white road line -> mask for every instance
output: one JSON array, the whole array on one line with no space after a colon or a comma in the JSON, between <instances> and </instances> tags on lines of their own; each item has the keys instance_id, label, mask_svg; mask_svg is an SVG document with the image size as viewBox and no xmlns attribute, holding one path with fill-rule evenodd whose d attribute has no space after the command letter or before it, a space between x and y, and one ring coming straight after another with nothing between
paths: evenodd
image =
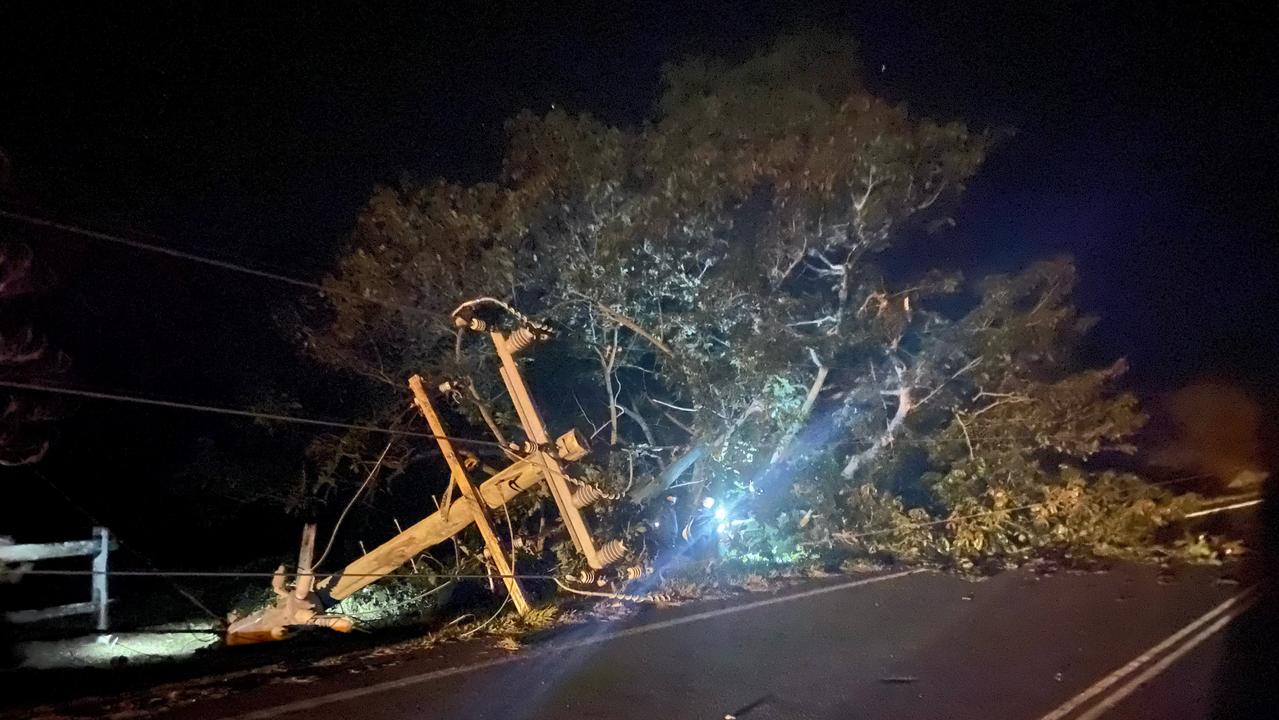
<instances>
[{"instance_id":1,"label":"white road line","mask_svg":"<svg viewBox=\"0 0 1279 720\"><path fill-rule=\"evenodd\" d=\"M1251 600L1254 589L1248 588L1223 602L1136 658L1101 679L1054 710L1043 716L1038 720L1060 720L1091 699L1140 669L1157 656L1203 626L1237 605L1244 609ZM1192 638L1190 643L1197 644L1208 636ZM1235 616L1228 613L1221 623L1227 622ZM1221 626L1215 624L1209 627L1213 632ZM1177 658L1181 655L1174 653Z\"/></svg>"},{"instance_id":2,"label":"white road line","mask_svg":"<svg viewBox=\"0 0 1279 720\"><path fill-rule=\"evenodd\" d=\"M1250 597L1235 608L1221 617L1156 663L1135 677L1080 716L1077 720L1095 720L1124 700L1141 686L1164 671L1181 657L1192 650L1228 624L1250 607L1256 598Z\"/></svg>"},{"instance_id":3,"label":"white road line","mask_svg":"<svg viewBox=\"0 0 1279 720\"><path fill-rule=\"evenodd\" d=\"M549 655L708 619L816 596L851 588L878 583L927 571L921 568L857 580L690 615L617 631L524 653L518 653L468 665L451 667L362 687L332 693L233 716L226 716L223 720L263 720L397 689L413 686L456 675L535 659Z\"/></svg>"},{"instance_id":4,"label":"white road line","mask_svg":"<svg viewBox=\"0 0 1279 720\"><path fill-rule=\"evenodd\" d=\"M1167 655L1159 661L1126 683L1078 718L1078 720L1095 720L1121 702L1141 686L1165 670L1180 658L1224 627L1249 608L1255 598L1250 597L1235 608Z\"/></svg>"}]
</instances>

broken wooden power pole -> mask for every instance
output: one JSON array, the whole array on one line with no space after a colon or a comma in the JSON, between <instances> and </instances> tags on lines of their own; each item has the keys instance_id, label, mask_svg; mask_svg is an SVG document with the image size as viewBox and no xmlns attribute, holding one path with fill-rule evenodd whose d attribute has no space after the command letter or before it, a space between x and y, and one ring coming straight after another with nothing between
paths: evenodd
<instances>
[{"instance_id":1,"label":"broken wooden power pole","mask_svg":"<svg viewBox=\"0 0 1279 720\"><path fill-rule=\"evenodd\" d=\"M244 618L231 618L226 641L235 644L281 639L297 626L321 626L345 632L353 627L351 618L323 613L325 609L394 571L419 553L456 535L475 522L510 596L522 615L531 607L515 572L513 558L509 560L492 525L489 510L505 508L506 503L544 480L556 503L570 537L590 567L601 569L623 557L627 549L619 539L596 546L580 509L607 495L595 488L579 487L566 475L560 462L577 460L587 454L585 440L573 429L552 441L514 358L521 351L547 336L550 330L497 303L522 320L521 325L509 334L494 330L489 333L500 361L500 373L529 441L523 448L512 444L510 452L520 451L524 456L475 487L451 443L420 375L411 377L408 383L416 405L430 426L462 496L451 502L449 489L441 508L330 576L315 583L308 546L313 545L314 529L305 530L298 574L291 592L285 591L285 568L278 569L272 583L277 595L275 603ZM454 316L455 325L478 332L490 329L483 320ZM468 305L495 301L484 297Z\"/></svg>"},{"instance_id":2,"label":"broken wooden power pole","mask_svg":"<svg viewBox=\"0 0 1279 720\"><path fill-rule=\"evenodd\" d=\"M495 330L490 335L501 364L499 371L521 422L531 442L540 448L549 447L550 439L540 415L532 399L515 359L516 354L537 340L536 335L522 326L509 335ZM601 569L611 561L602 557L595 545L585 521L574 498L565 473L555 458L542 453L544 476L571 538L591 568Z\"/></svg>"},{"instance_id":3,"label":"broken wooden power pole","mask_svg":"<svg viewBox=\"0 0 1279 720\"><path fill-rule=\"evenodd\" d=\"M272 583L277 595L275 602L242 618L231 617L226 636L228 644L234 645L285 639L293 627L320 626L344 632L353 628L350 618L338 615L324 614L324 610L369 585L389 575L419 553L452 537L474 522L479 505L473 499L465 496L454 502L447 515L437 511L355 560L339 571L316 582L313 590L303 598L285 589L287 576L283 567L278 569ZM530 458L523 458L489 478L476 489L484 506L495 509L541 482L542 472ZM299 577L294 586L296 592L303 578Z\"/></svg>"},{"instance_id":4,"label":"broken wooden power pole","mask_svg":"<svg viewBox=\"0 0 1279 720\"><path fill-rule=\"evenodd\" d=\"M413 374L408 383L418 409L426 419L456 484L464 497L470 500L475 523L482 536L493 563L501 577L511 599L520 615L526 615L531 609L531 605L519 581L515 576L514 555L509 560L493 527L489 513L456 453L442 423L431 402L421 377ZM451 507L447 497L442 506L447 515Z\"/></svg>"}]
</instances>

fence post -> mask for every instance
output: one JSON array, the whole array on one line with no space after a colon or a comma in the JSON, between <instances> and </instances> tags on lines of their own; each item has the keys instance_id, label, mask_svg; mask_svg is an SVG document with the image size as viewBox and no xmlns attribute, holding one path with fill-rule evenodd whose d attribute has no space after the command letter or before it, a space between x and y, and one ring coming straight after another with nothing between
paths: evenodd
<instances>
[{"instance_id":1,"label":"fence post","mask_svg":"<svg viewBox=\"0 0 1279 720\"><path fill-rule=\"evenodd\" d=\"M110 546L110 534L108 529L103 527L95 527L93 531L99 545L92 562L92 599L96 608L97 618L97 630L106 632L109 623L108 608L109 601L108 590L108 557Z\"/></svg>"}]
</instances>

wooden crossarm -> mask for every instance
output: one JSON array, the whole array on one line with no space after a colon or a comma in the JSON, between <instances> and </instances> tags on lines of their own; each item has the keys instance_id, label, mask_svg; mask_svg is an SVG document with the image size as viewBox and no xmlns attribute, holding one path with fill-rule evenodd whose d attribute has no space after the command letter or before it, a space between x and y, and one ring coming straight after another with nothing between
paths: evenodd
<instances>
[{"instance_id":1,"label":"wooden crossarm","mask_svg":"<svg viewBox=\"0 0 1279 720\"><path fill-rule=\"evenodd\" d=\"M515 573L513 556L509 558L494 529L489 513L448 437L444 426L429 397L420 376L414 374L408 381L417 406L434 434L454 480L464 498L471 500L471 514L484 541L492 562L497 569L512 601L520 615L525 615L531 610L531 606Z\"/></svg>"},{"instance_id":2,"label":"wooden crossarm","mask_svg":"<svg viewBox=\"0 0 1279 720\"><path fill-rule=\"evenodd\" d=\"M447 517L438 511L420 521L353 562L341 571L324 579L317 585L316 590L334 601L339 601L390 573L424 550L448 539L475 522L475 503L469 497L461 497L453 503ZM511 465L482 483L478 488L479 494L490 507L497 508L541 482L543 470L538 462L525 459Z\"/></svg>"}]
</instances>

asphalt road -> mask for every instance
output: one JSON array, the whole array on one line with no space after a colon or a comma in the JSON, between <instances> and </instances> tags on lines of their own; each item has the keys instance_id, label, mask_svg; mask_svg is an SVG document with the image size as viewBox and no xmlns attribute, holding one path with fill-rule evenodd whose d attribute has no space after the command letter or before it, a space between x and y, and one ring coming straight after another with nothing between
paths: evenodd
<instances>
[{"instance_id":1,"label":"asphalt road","mask_svg":"<svg viewBox=\"0 0 1279 720\"><path fill-rule=\"evenodd\" d=\"M1274 604L1248 583L1220 583L1221 571L1209 568L1183 569L1170 578L1147 566L1120 566L1099 574L1009 572L979 583L930 572L830 581L732 601L653 610L617 625L571 629L512 654L479 645L429 652L393 667L361 672L346 671L299 682L263 686L174 710L174 718L381 718L608 719L771 720L914 718L998 719L1279 717L1254 714L1266 688L1279 682L1267 654Z\"/></svg>"}]
</instances>

